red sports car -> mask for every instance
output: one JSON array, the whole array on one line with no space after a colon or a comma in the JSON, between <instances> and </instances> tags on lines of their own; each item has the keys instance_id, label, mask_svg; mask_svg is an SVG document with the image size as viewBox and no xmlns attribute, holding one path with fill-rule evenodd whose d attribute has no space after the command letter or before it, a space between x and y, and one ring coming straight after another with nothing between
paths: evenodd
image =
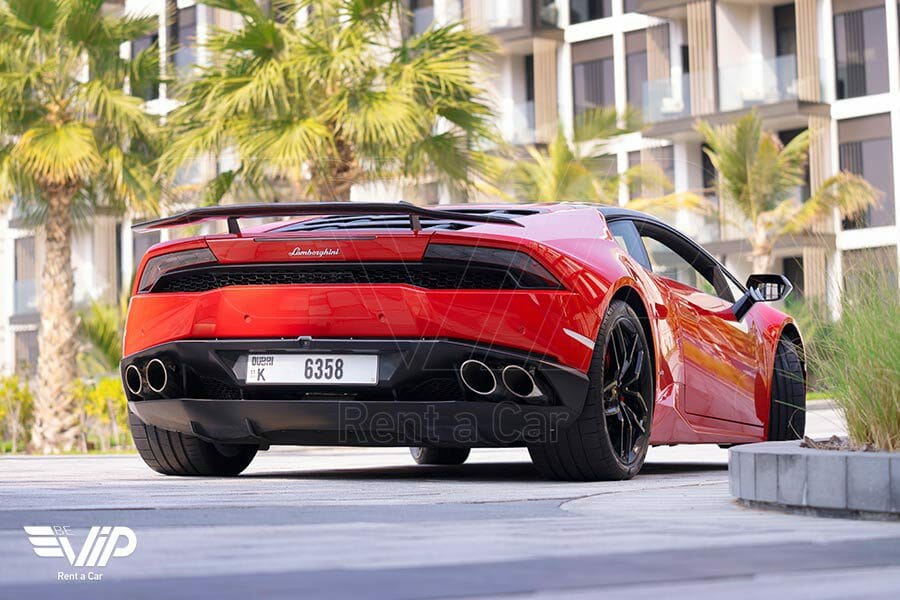
<instances>
[{"instance_id":1,"label":"red sports car","mask_svg":"<svg viewBox=\"0 0 900 600\"><path fill-rule=\"evenodd\" d=\"M132 436L143 459L157 472L176 475L237 475L259 451L273 444L410 446L416 463L460 464L474 447L526 445L538 470L549 477L574 480L627 479L640 472L649 445L696 443L732 444L797 438L803 434L806 378L801 337L791 318L762 302L784 299L792 287L781 275L753 275L743 287L717 260L693 241L657 218L625 209L577 205L468 205L437 210L406 204L345 203L240 205L201 208L135 226L141 231L227 218L229 233L182 239L153 246L142 259L129 307L121 372L130 407ZM242 230L241 218L294 217L288 220Z\"/></svg>"}]
</instances>

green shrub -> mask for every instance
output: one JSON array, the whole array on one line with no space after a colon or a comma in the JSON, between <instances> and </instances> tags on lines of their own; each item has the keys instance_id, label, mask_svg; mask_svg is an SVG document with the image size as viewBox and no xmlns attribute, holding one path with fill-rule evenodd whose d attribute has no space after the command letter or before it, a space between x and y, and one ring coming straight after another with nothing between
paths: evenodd
<instances>
[{"instance_id":1,"label":"green shrub","mask_svg":"<svg viewBox=\"0 0 900 600\"><path fill-rule=\"evenodd\" d=\"M17 375L0 378L0 451L14 453L23 450L25 445L32 415L32 395L25 381L21 380Z\"/></svg>"},{"instance_id":2,"label":"green shrub","mask_svg":"<svg viewBox=\"0 0 900 600\"><path fill-rule=\"evenodd\" d=\"M824 304L813 300L789 298L785 306L785 310L794 320L801 334L805 351L807 357L808 383L809 392L817 395L830 396L829 391L823 385L823 376L825 354L829 346L827 341L831 335L834 324Z\"/></svg>"},{"instance_id":3,"label":"green shrub","mask_svg":"<svg viewBox=\"0 0 900 600\"><path fill-rule=\"evenodd\" d=\"M851 442L857 446L871 445L886 451L900 451L900 294L897 287L896 274L890 275L873 273L866 275L854 274L853 285L845 291L841 317L831 328L829 334L818 343L811 358L825 388L831 391L846 420Z\"/></svg>"},{"instance_id":4,"label":"green shrub","mask_svg":"<svg viewBox=\"0 0 900 600\"><path fill-rule=\"evenodd\" d=\"M127 422L127 403L121 382L117 376L102 377L95 381L78 379L74 384L73 393L78 409L81 435L79 442L79 451L84 452L92 450L108 451L130 447L130 439Z\"/></svg>"}]
</instances>

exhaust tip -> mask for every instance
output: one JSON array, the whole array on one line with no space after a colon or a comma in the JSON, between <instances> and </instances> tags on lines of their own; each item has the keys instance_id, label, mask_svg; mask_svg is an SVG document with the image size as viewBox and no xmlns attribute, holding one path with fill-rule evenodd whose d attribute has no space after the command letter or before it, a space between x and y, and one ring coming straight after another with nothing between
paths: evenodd
<instances>
[{"instance_id":1,"label":"exhaust tip","mask_svg":"<svg viewBox=\"0 0 900 600\"><path fill-rule=\"evenodd\" d=\"M129 391L134 395L140 395L143 385L143 380L139 369L135 365L131 364L125 369L125 384Z\"/></svg>"},{"instance_id":2,"label":"exhaust tip","mask_svg":"<svg viewBox=\"0 0 900 600\"><path fill-rule=\"evenodd\" d=\"M501 371L501 377L503 384L509 392L518 397L523 398L533 398L541 396L542 394L530 372L518 365L508 365Z\"/></svg>"},{"instance_id":3,"label":"exhaust tip","mask_svg":"<svg viewBox=\"0 0 900 600\"><path fill-rule=\"evenodd\" d=\"M494 374L486 364L478 360L470 359L463 362L459 370L460 376L463 383L468 389L477 394L485 396L493 394L497 388L497 380Z\"/></svg>"},{"instance_id":4,"label":"exhaust tip","mask_svg":"<svg viewBox=\"0 0 900 600\"><path fill-rule=\"evenodd\" d=\"M146 378L148 387L154 392L159 393L163 391L168 382L168 373L166 368L162 361L155 358L148 362L146 369Z\"/></svg>"}]
</instances>

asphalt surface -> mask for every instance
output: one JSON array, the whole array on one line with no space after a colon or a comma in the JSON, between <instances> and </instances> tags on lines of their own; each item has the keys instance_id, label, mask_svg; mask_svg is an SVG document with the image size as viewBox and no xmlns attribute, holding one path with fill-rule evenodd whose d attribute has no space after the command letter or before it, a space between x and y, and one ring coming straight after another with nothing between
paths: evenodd
<instances>
[{"instance_id":1,"label":"asphalt surface","mask_svg":"<svg viewBox=\"0 0 900 600\"><path fill-rule=\"evenodd\" d=\"M900 598L900 523L817 518L746 509L735 504L728 494L725 450L705 447L653 448L643 474L630 482L559 484L538 479L523 450L478 451L461 467L419 467L403 449L279 449L260 454L245 474L235 480L161 477L148 470L136 455L0 458L0 598L116 598L436 598L465 597L594 598L600 596L638 598ZM71 544L77 554L92 525L129 526L138 543L130 557L112 557L107 567L72 567L64 557L36 557L22 526L69 526ZM839 419L831 410L811 410L809 430L818 437L842 430ZM59 581L60 574L102 574L101 581Z\"/></svg>"}]
</instances>

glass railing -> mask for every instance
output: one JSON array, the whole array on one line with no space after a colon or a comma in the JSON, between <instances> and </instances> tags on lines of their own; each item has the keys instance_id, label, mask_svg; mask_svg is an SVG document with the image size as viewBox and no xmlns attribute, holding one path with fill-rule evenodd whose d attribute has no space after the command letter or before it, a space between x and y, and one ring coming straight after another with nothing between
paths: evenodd
<instances>
[{"instance_id":1,"label":"glass railing","mask_svg":"<svg viewBox=\"0 0 900 600\"><path fill-rule=\"evenodd\" d=\"M553 0L534 0L536 12L536 25L542 27L559 27L560 11L559 3Z\"/></svg>"},{"instance_id":2,"label":"glass railing","mask_svg":"<svg viewBox=\"0 0 900 600\"><path fill-rule=\"evenodd\" d=\"M722 239L722 224L720 220L721 203L715 190L704 190L702 193L703 199L710 211L709 213L697 216L694 222L694 227L690 233L691 237L701 244L719 241Z\"/></svg>"},{"instance_id":3,"label":"glass railing","mask_svg":"<svg viewBox=\"0 0 900 600\"><path fill-rule=\"evenodd\" d=\"M645 82L643 88L643 98L642 117L648 122L658 122L690 116L690 79L689 74L685 74L673 80L669 78Z\"/></svg>"},{"instance_id":4,"label":"glass railing","mask_svg":"<svg viewBox=\"0 0 900 600\"><path fill-rule=\"evenodd\" d=\"M484 11L485 24L489 30L494 30L521 27L525 24L524 17L524 0L493 0L490 2L485 2Z\"/></svg>"},{"instance_id":5,"label":"glass railing","mask_svg":"<svg viewBox=\"0 0 900 600\"><path fill-rule=\"evenodd\" d=\"M511 112L512 118L506 122L508 129L506 138L513 144L534 144L536 141L534 101L530 101L514 105Z\"/></svg>"},{"instance_id":6,"label":"glass railing","mask_svg":"<svg viewBox=\"0 0 900 600\"><path fill-rule=\"evenodd\" d=\"M14 280L14 314L28 314L37 312L37 286L35 280Z\"/></svg>"},{"instance_id":7,"label":"glass railing","mask_svg":"<svg viewBox=\"0 0 900 600\"><path fill-rule=\"evenodd\" d=\"M737 110L755 105L770 104L798 98L798 82L796 56L786 55L767 60L762 60L740 65L723 67L719 71L720 111Z\"/></svg>"}]
</instances>

